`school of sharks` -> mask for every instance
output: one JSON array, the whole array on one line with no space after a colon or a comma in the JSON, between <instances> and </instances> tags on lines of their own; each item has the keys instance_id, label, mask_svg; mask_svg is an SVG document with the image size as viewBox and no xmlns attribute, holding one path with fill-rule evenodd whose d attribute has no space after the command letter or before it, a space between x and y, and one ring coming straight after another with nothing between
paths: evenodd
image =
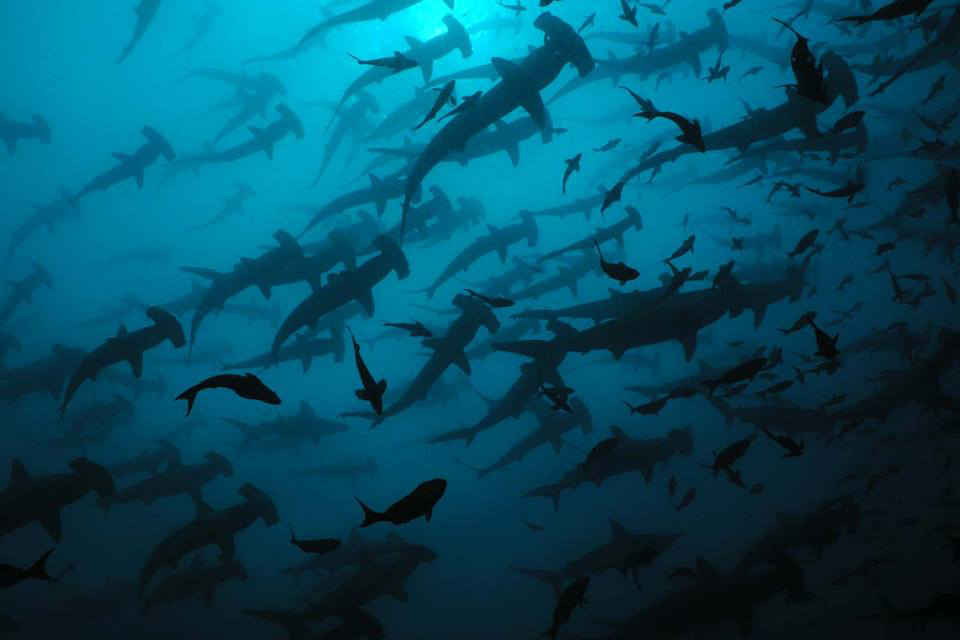
<instances>
[{"instance_id":1,"label":"school of sharks","mask_svg":"<svg viewBox=\"0 0 960 640\"><path fill-rule=\"evenodd\" d=\"M140 0L47 0L0 5L3 90L0 94L0 448L10 477L0 489L0 638L610 640L693 638L957 638L960 631L960 315L956 301L960 279L960 5L950 0Z\"/></svg>"}]
</instances>

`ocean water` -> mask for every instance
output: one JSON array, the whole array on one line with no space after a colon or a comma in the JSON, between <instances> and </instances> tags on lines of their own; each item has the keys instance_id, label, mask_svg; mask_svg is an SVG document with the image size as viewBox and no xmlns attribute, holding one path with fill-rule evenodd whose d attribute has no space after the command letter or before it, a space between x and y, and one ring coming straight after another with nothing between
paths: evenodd
<instances>
[{"instance_id":1,"label":"ocean water","mask_svg":"<svg viewBox=\"0 0 960 640\"><path fill-rule=\"evenodd\" d=\"M920 16L858 25L836 19L878 9L880 2L691 2L636 6L636 27L616 1L565 0L517 11L488 0L411 0L391 14L332 27L294 47L308 29L368 5L361 1L93 1L0 2L0 139L0 272L9 285L0 291L0 462L14 469L1 504L0 562L23 569L48 549L51 585L32 577L0 590L0 636L31 638L534 638L551 628L560 590L589 575L586 598L556 630L560 638L781 637L955 637L957 617L957 385L958 189L957 8L936 0ZM229 371L256 376L283 401L277 406L219 389L200 392L189 418L178 394L238 361L269 353L284 320L311 295L330 301L343 289L369 305L343 320L340 297L310 326L286 333L286 346L329 339L334 353ZM250 484L273 503L234 533L211 533L144 580L144 566L171 532L250 499ZM209 451L228 459L233 472L150 502L121 502L86 485L104 466L118 494L146 479L207 461ZM373 422L350 339L351 331L374 382L386 379L386 413L430 357L448 353L442 376L410 408ZM448 483L428 520L416 495L408 523L365 526L359 500L380 512L435 477ZM129 333L154 325L152 305L178 318L187 344L130 345ZM537 234L496 244L428 292L445 268L478 240L502 237L527 218ZM282 570L312 558L290 542L290 525L301 539L332 538L344 543L296 580ZM342 284L387 245L408 263L364 287ZM826 86L824 101L798 94L790 55L798 38L772 19L788 20L813 51L799 88ZM535 428L577 420L504 468L482 472ZM459 115L418 125L452 77L454 102L491 90ZM633 268L623 284L606 273L589 239L634 214L643 219L616 238L600 235L603 260ZM497 320L457 350L439 340L461 315ZM158 447L176 448L179 460L125 476L115 466ZM245 445L245 429L292 415L304 428ZM207 606L204 570L234 561L246 577L218 582ZM610 300L609 315L547 319L559 309ZM522 289L569 270L577 282L528 298ZM479 423L493 406L506 415L468 440L442 436ZM582 481L553 500L533 493L573 472ZM132 168L138 150L156 156L118 181L90 182L116 167ZM713 472L714 456L741 439L750 439L743 456ZM611 533L620 526L632 534L681 534L664 548ZM438 38L462 27L470 43L427 54ZM445 229L467 200L481 203L482 217ZM516 568L553 571L601 546L600 552L546 581ZM415 216L446 196L453 205L420 229ZM437 340L428 341L384 324L421 322ZM351 625L358 608L378 621L380 634ZM413 66L391 73L351 58L388 60ZM697 121L706 151L676 136ZM343 92L371 68L381 75L353 96ZM538 395L566 386L572 411ZM56 411L73 376L82 382L60 416ZM292 276L257 258L278 251ZM585 198L591 205L558 217L553 209ZM526 275L506 288L493 280L513 269ZM370 464L376 470L351 477L336 468ZM579 155L581 168L564 181L565 161ZM922 51L924 56L888 86L881 85ZM582 239L586 244L557 258L546 254ZM242 188L250 193L235 212L225 206ZM82 356L110 352L102 371ZM147 28L121 61L139 19ZM369 196L382 182L397 185L385 198ZM184 597L153 606L165 587ZM413 210L401 238L405 190ZM423 160L435 152L445 160L421 173ZM529 384L523 394L506 395L519 376ZM692 235L693 250L666 261ZM410 575L390 572L415 555ZM784 332L811 311L815 322ZM129 376L141 361L143 390ZM276 141L273 128L298 122ZM547 113L542 131L529 119Z\"/></svg>"}]
</instances>

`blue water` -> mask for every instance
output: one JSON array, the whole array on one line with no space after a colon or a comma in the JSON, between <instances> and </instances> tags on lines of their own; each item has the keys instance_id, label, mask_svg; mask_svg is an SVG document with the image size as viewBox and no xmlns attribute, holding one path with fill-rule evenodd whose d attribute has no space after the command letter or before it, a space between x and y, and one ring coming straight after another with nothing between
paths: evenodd
<instances>
[{"instance_id":1,"label":"blue water","mask_svg":"<svg viewBox=\"0 0 960 640\"><path fill-rule=\"evenodd\" d=\"M636 533L686 532L684 538L639 572L640 591L616 569L592 577L587 596L559 637L619 637L606 621L624 621L672 591L691 588L668 573L704 557L724 573L784 514L807 515L823 502L851 493L863 513L858 533L843 532L818 561L808 547L790 552L802 564L809 601L785 605L782 595L755 605L752 637L877 637L885 631L951 638L951 617L932 616L923 630L906 613L957 587L948 535L956 535L955 467L942 467L957 456L957 400L920 404L912 397L883 420L869 419L837 441L844 420L817 434L787 434L805 443L803 456L781 460L782 449L761 433L737 466L748 489L761 482L766 490L755 496L700 467L732 441L757 433L755 425L726 421L702 395L670 401L656 416L631 415L625 406L653 399L623 389L630 385L669 386L705 366L728 367L779 346L785 360L728 403L748 407L781 401L813 409L837 394L848 394L835 411L883 389L895 371L915 375L908 357L893 351L844 353L844 345L898 322L929 338L906 350L917 367L939 348L938 329L959 329L949 290L960 286L952 253L959 232L942 194L917 218L903 211L905 194L958 165L956 128L931 131L913 111L940 123L960 108L955 60L908 73L875 98L870 74L855 71L860 99L848 108L839 99L816 119L823 133L848 111L863 110L869 145L826 153L769 153L764 164L709 184L685 184L725 168L736 148L689 154L627 182L621 201L588 216L539 217L537 246L517 242L508 252L536 264L538 257L623 219L625 205L638 208L644 227L603 246L605 258L635 267L640 276L622 287L595 268L581 278L575 298L567 288L494 311L504 330L526 309L554 309L661 286L665 259L692 233L696 249L674 263L711 273L673 296L708 288L718 267L731 259L773 278L801 260L787 255L805 233L818 228L822 251L811 257L800 299L779 298L758 322L750 309L702 328L690 360L674 338L629 351L618 364L607 351L569 354L558 371L591 411L593 431L569 430L557 452L547 443L507 468L479 479L472 468L490 464L537 424L529 410L480 434L474 443L427 444L429 437L477 422L513 382L528 357L502 351L472 362L468 388L455 365L442 378L465 389L447 403L412 407L371 430L369 419L338 414L370 410L353 392L361 385L349 345L343 361L320 356L305 373L298 362L253 369L284 401L276 408L219 390L203 392L189 420L176 394L220 370L220 363L268 352L277 326L213 311L198 329L192 359L166 342L145 354L143 379L165 381L161 392L136 395L106 378L83 383L60 422L51 393L9 394L9 377L0 377L0 465L20 459L33 477L65 472L77 456L109 467L169 439L189 464L215 450L230 459L237 473L203 485L203 500L216 510L241 502L236 490L250 482L274 500L281 522L269 527L260 520L236 536L236 557L250 577L218 585L213 608L195 596L141 612L137 585L144 562L161 539L196 516L187 495L99 509L93 493L61 509L63 537L56 545L36 522L0 537L0 562L25 567L51 547L50 572L77 565L52 586L31 580L0 592L0 614L20 623L12 638L281 638L284 628L242 614L249 609L298 610L359 569L294 582L278 571L307 557L288 541L288 522L302 538L347 538L363 517L354 497L382 510L430 478L445 477L449 486L430 519L363 529L364 538L382 539L391 530L437 554L406 579L406 603L389 595L361 604L381 622L388 638L534 638L550 626L557 597L547 585L510 569L517 566L555 569L610 539L610 517ZM286 49L327 15L318 2L222 1L204 36L183 52L211 3L165 0L130 56L115 63L135 24L134 2L42 1L0 5L1 113L9 121L28 122L38 112L50 124L50 142L22 139L10 155L0 150L0 248L39 205L73 192L143 144L144 125L161 132L182 160L201 153L236 107L211 108L235 96L228 84L185 75L200 69L275 74L287 88L265 111L222 138L218 150L240 144L275 119L278 100L302 120L305 138L285 137L266 153L165 176L172 166L162 158L145 170L142 190L133 179L85 196L50 228L33 231L0 269L3 280L22 281L40 263L52 277L0 325L21 344L1 360L8 372L43 358L57 344L90 351L118 332L151 324L127 298L161 306L205 282L179 268L202 267L224 272L276 245L274 231L300 234L313 214L343 193L368 186L369 148L426 144L442 125L435 120L411 132L429 107L411 114L388 139L368 139L363 126L347 134L318 183L312 186L333 130L330 105L365 68L346 55L379 59L407 49L404 35L425 41L446 31L441 18L451 13L466 27L514 15L492 1L424 0L387 18L332 28L320 43L292 58L243 65L244 60ZM723 14L731 41L720 62L731 67L726 80L704 81L719 54L716 45L699 54L701 78L688 65L594 82L551 101L576 72L570 65L542 93L557 134L546 144L538 134L521 142L518 166L504 152L434 168L422 185L483 202L487 218L433 245L403 244L412 274L401 281L393 272L374 287L375 313L348 321L374 377L388 380L387 407L427 359L421 340L385 330L381 323L421 321L440 336L457 315L440 314L465 287L476 289L511 266L490 253L440 287L432 299L420 292L474 239L517 222L517 215L604 193L658 140L660 153L678 146L675 124L630 117L638 106L617 82L654 101L657 108L700 120L705 135L742 119L749 108L773 108L784 102L793 37L770 19L791 17L803 2L779 10L749 0ZM637 471L564 492L556 512L548 499L522 496L575 467L615 424L635 439L663 437L673 427L690 426L695 450L656 467L650 484ZM595 10L597 22L582 33L594 58L650 56L648 46L604 40L602 31L644 36L659 21L659 50L706 26L709 3L669 2L664 16L639 7L637 30L619 18L617 3L564 0L547 9L576 29ZM883 44L914 19L839 30L817 0L818 10L793 22L819 56L832 47L856 45L846 62L868 65L876 54L905 59L928 44L916 29L896 49ZM301 403L350 429L292 450L237 450L242 434L221 417L253 424L296 413ZM545 40L532 21L542 11L529 0L517 26L471 33L473 55L452 51L434 63L434 78L501 58L521 59ZM84 409L117 393L134 402L134 415L108 428L103 440L80 448L51 444ZM840 367L761 400L755 392L819 364L812 329L781 333L808 310L838 343ZM365 116L372 127L425 87L420 69L411 69L367 87L380 109ZM256 304L283 318L312 291L303 281L275 288L268 301L254 286L229 301ZM766 195L778 179L828 191L842 185L862 166L866 187L852 202L811 193ZM298 469L373 458L380 472L357 479L299 477ZM338 211L300 239L305 245L377 211L369 204ZM255 192L241 211L206 229L190 229L214 217L241 181ZM897 211L904 226L843 238L830 228L845 216L847 232L865 227ZM731 250L731 236L755 237L776 230L781 241L761 252ZM735 38L755 37L780 50L780 64L761 59ZM394 196L377 222L383 232L400 222L401 199ZM583 166L560 195L565 160L581 152ZM457 80L458 99L494 85L489 79ZM709 638L740 635L730 619L710 626ZM957 390L956 368L936 380L947 397ZM908 291L906 305L892 300L890 271ZM951 6L935 0L926 14L951 19ZM371 170L381 178L403 169L402 159ZM839 585L836 579L865 561L870 570ZM919 104L942 74L946 87L925 106ZM638 354L657 359L653 370L626 363ZM867 477L903 464L869 491ZM156 251L156 260L123 259L127 251ZM877 592L901 612L883 618ZM674 509L691 486L697 499L682 511ZM361 3L338 1L327 9L336 15ZM730 207L751 224L735 224L720 207ZM201 549L205 564L216 564L219 549ZM924 141L938 141L944 148L915 154ZM868 471L852 483L839 480L862 466ZM556 262L545 261L537 279L554 274ZM593 151L615 137L623 140L610 152ZM189 341L192 310L179 316ZM544 327L523 339L553 339ZM115 478L117 490L144 478ZM675 496L665 488L671 475L680 481ZM336 621L310 623L318 634ZM762 185L743 187L760 170ZM784 139L805 139L795 128Z\"/></svg>"}]
</instances>

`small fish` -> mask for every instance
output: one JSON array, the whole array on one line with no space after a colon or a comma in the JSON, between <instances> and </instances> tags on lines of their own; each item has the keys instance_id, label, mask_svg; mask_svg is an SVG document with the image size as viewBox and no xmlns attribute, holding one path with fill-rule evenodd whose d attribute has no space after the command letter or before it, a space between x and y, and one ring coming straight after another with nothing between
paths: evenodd
<instances>
[{"instance_id":1,"label":"small fish","mask_svg":"<svg viewBox=\"0 0 960 640\"><path fill-rule=\"evenodd\" d=\"M788 255L790 257L795 257L807 251L815 242L819 234L819 229L814 229L814 230L807 232L797 243L795 247Z\"/></svg>"},{"instance_id":2,"label":"small fish","mask_svg":"<svg viewBox=\"0 0 960 640\"><path fill-rule=\"evenodd\" d=\"M695 500L696 494L696 488L694 487L687 491L680 503L675 507L675 511L678 512L687 507Z\"/></svg>"},{"instance_id":3,"label":"small fish","mask_svg":"<svg viewBox=\"0 0 960 640\"><path fill-rule=\"evenodd\" d=\"M673 252L669 257L663 260L664 263L669 263L686 254L694 251L696 236L692 235L685 239L678 249Z\"/></svg>"},{"instance_id":4,"label":"small fish","mask_svg":"<svg viewBox=\"0 0 960 640\"><path fill-rule=\"evenodd\" d=\"M455 89L456 80L451 80L440 89L437 97L429 112L425 116L421 122L412 129L417 131L429 121L435 118L446 103L451 100Z\"/></svg>"},{"instance_id":5,"label":"small fish","mask_svg":"<svg viewBox=\"0 0 960 640\"><path fill-rule=\"evenodd\" d=\"M536 532L540 532L544 530L544 527L527 520L526 518L521 516L521 520L524 525L531 530Z\"/></svg>"},{"instance_id":6,"label":"small fish","mask_svg":"<svg viewBox=\"0 0 960 640\"><path fill-rule=\"evenodd\" d=\"M289 525L290 531L290 542L302 551L306 553L318 555L323 555L332 551L341 546L341 541L333 538L324 538L308 540L300 540L295 535L292 525Z\"/></svg>"},{"instance_id":7,"label":"small fish","mask_svg":"<svg viewBox=\"0 0 960 640\"><path fill-rule=\"evenodd\" d=\"M759 495L765 492L766 488L765 484L759 483L755 483L757 484L752 485L749 492L752 495Z\"/></svg>"},{"instance_id":8,"label":"small fish","mask_svg":"<svg viewBox=\"0 0 960 640\"><path fill-rule=\"evenodd\" d=\"M804 450L804 441L797 442L786 436L776 436L764 427L761 427L762 432L772 440L785 449L786 453L782 457L785 459L791 457L797 457L803 454Z\"/></svg>"},{"instance_id":9,"label":"small fish","mask_svg":"<svg viewBox=\"0 0 960 640\"><path fill-rule=\"evenodd\" d=\"M764 400L767 394L778 394L788 389L793 386L794 382L793 380L783 380L757 392L756 395L760 396L761 400Z\"/></svg>"},{"instance_id":10,"label":"small fish","mask_svg":"<svg viewBox=\"0 0 960 640\"><path fill-rule=\"evenodd\" d=\"M396 73L419 66L417 62L397 50L393 56L383 58L367 59L361 59L348 52L348 55L362 65L381 67L389 69Z\"/></svg>"},{"instance_id":11,"label":"small fish","mask_svg":"<svg viewBox=\"0 0 960 640\"><path fill-rule=\"evenodd\" d=\"M585 594L590 582L590 577L581 577L568 586L560 595L553 614L553 622L551 626L541 637L545 636L555 640L559 631L560 627L568 623L575 609L585 605L587 601Z\"/></svg>"},{"instance_id":12,"label":"small fish","mask_svg":"<svg viewBox=\"0 0 960 640\"><path fill-rule=\"evenodd\" d=\"M447 485L446 480L438 478L421 483L410 493L394 503L383 512L377 512L371 509L357 498L355 498L363 510L364 518L359 527L364 528L380 522L388 522L396 525L404 524L421 517L425 518L428 523L431 519L434 507L444 495Z\"/></svg>"},{"instance_id":13,"label":"small fish","mask_svg":"<svg viewBox=\"0 0 960 640\"><path fill-rule=\"evenodd\" d=\"M756 75L763 70L763 66L755 66L748 69L740 76L739 80L741 81L747 77Z\"/></svg>"},{"instance_id":14,"label":"small fish","mask_svg":"<svg viewBox=\"0 0 960 640\"><path fill-rule=\"evenodd\" d=\"M676 476L671 476L668 482L667 486L668 492L670 497L673 498L675 493L678 486L678 482Z\"/></svg>"},{"instance_id":15,"label":"small fish","mask_svg":"<svg viewBox=\"0 0 960 640\"><path fill-rule=\"evenodd\" d=\"M567 182L570 176L575 172L579 172L581 168L580 162L583 156L582 151L571 158L564 160L566 167L563 175L562 184L562 194L565 195Z\"/></svg>"},{"instance_id":16,"label":"small fish","mask_svg":"<svg viewBox=\"0 0 960 640\"><path fill-rule=\"evenodd\" d=\"M618 281L621 286L639 277L639 272L635 269L622 262L607 262L604 258L598 242L594 239L594 244L597 250L599 256L601 269L607 276L614 280Z\"/></svg>"},{"instance_id":17,"label":"small fish","mask_svg":"<svg viewBox=\"0 0 960 640\"><path fill-rule=\"evenodd\" d=\"M480 300L493 308L507 308L515 305L516 301L499 296L487 296L479 293L471 289L466 289L468 294Z\"/></svg>"},{"instance_id":18,"label":"small fish","mask_svg":"<svg viewBox=\"0 0 960 640\"><path fill-rule=\"evenodd\" d=\"M605 152L610 151L617 147L622 140L622 138L614 138L606 142L603 146L594 149L594 152Z\"/></svg>"},{"instance_id":19,"label":"small fish","mask_svg":"<svg viewBox=\"0 0 960 640\"><path fill-rule=\"evenodd\" d=\"M187 406L186 416L189 416L199 393L204 390L209 389L224 388L232 391L241 398L256 400L272 405L281 405L281 400L277 393L268 387L254 374L248 373L244 375L234 374L221 374L210 377L188 389L176 397L176 400L187 400Z\"/></svg>"},{"instance_id":20,"label":"small fish","mask_svg":"<svg viewBox=\"0 0 960 640\"><path fill-rule=\"evenodd\" d=\"M661 410L665 407L670 398L668 396L640 405L632 405L624 400L624 404L628 407L631 415L637 414L644 415L658 415Z\"/></svg>"}]
</instances>

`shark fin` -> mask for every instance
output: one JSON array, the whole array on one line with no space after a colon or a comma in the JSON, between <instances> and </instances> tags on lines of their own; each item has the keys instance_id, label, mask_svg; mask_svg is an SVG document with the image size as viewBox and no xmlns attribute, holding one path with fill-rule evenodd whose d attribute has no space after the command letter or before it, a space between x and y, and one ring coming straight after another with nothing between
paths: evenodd
<instances>
[{"instance_id":1,"label":"shark fin","mask_svg":"<svg viewBox=\"0 0 960 640\"><path fill-rule=\"evenodd\" d=\"M613 538L618 539L629 537L629 532L624 528L622 524L615 519L611 517L609 520Z\"/></svg>"},{"instance_id":2,"label":"shark fin","mask_svg":"<svg viewBox=\"0 0 960 640\"><path fill-rule=\"evenodd\" d=\"M451 355L451 361L467 375L471 375L471 367L466 353L462 350L457 350L459 351Z\"/></svg>"},{"instance_id":3,"label":"shark fin","mask_svg":"<svg viewBox=\"0 0 960 640\"><path fill-rule=\"evenodd\" d=\"M55 510L41 517L39 521L52 540L59 543L62 537L62 524L59 511Z\"/></svg>"},{"instance_id":4,"label":"shark fin","mask_svg":"<svg viewBox=\"0 0 960 640\"><path fill-rule=\"evenodd\" d=\"M424 82L428 83L432 80L433 66L433 60L427 59L418 62L419 66L421 70Z\"/></svg>"},{"instance_id":5,"label":"shark fin","mask_svg":"<svg viewBox=\"0 0 960 640\"><path fill-rule=\"evenodd\" d=\"M693 332L683 335L678 338L683 348L686 361L689 362L693 357L696 351L697 343L697 334L694 330Z\"/></svg>"},{"instance_id":6,"label":"shark fin","mask_svg":"<svg viewBox=\"0 0 960 640\"><path fill-rule=\"evenodd\" d=\"M399 584L392 587L387 591L389 595L404 603L408 602L409 597L403 585Z\"/></svg>"},{"instance_id":7,"label":"shark fin","mask_svg":"<svg viewBox=\"0 0 960 640\"><path fill-rule=\"evenodd\" d=\"M494 57L490 61L506 85L511 85L514 90L521 94L519 101L521 105L529 114L541 130L547 125L548 120L545 107L541 97L538 92L529 90L517 64L502 58Z\"/></svg>"},{"instance_id":8,"label":"shark fin","mask_svg":"<svg viewBox=\"0 0 960 640\"><path fill-rule=\"evenodd\" d=\"M143 353L138 351L130 354L127 359L131 367L131 371L135 378L139 379L141 377L143 368Z\"/></svg>"},{"instance_id":9,"label":"shark fin","mask_svg":"<svg viewBox=\"0 0 960 640\"><path fill-rule=\"evenodd\" d=\"M14 459L11 464L11 470L8 485L8 490L29 480L31 477L22 462L18 459Z\"/></svg>"},{"instance_id":10,"label":"shark fin","mask_svg":"<svg viewBox=\"0 0 960 640\"><path fill-rule=\"evenodd\" d=\"M356 298L363 308L368 317L373 316L375 307L371 289L366 289L357 294Z\"/></svg>"},{"instance_id":11,"label":"shark fin","mask_svg":"<svg viewBox=\"0 0 960 640\"><path fill-rule=\"evenodd\" d=\"M504 150L510 158L513 167L519 166L520 157L519 144L517 140L510 135L510 128L501 120L497 120L494 124L495 131L502 136L504 146Z\"/></svg>"},{"instance_id":12,"label":"shark fin","mask_svg":"<svg viewBox=\"0 0 960 640\"><path fill-rule=\"evenodd\" d=\"M207 516L213 513L214 511L212 507L204 501L201 500L195 503L196 509L196 518L200 519L199 518Z\"/></svg>"}]
</instances>

